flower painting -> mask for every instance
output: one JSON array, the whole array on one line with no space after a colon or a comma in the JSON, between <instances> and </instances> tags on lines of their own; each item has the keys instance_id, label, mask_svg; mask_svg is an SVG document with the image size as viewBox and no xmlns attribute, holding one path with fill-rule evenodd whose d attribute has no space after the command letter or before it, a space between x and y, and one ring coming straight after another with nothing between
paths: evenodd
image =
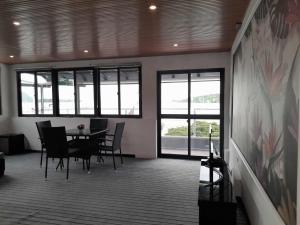
<instances>
[{"instance_id":1,"label":"flower painting","mask_svg":"<svg viewBox=\"0 0 300 225\"><path fill-rule=\"evenodd\" d=\"M299 102L300 62L300 0L262 0L247 28L238 47L234 53L232 131L232 138L242 153L274 205L282 219L288 225L296 225L297 187L297 168L299 125Z\"/></svg>"}]
</instances>

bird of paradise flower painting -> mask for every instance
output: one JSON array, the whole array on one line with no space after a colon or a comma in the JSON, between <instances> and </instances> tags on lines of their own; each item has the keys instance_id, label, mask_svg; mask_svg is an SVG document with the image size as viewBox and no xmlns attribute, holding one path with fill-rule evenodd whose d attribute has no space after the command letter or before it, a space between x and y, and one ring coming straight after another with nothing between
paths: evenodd
<instances>
[{"instance_id":1,"label":"bird of paradise flower painting","mask_svg":"<svg viewBox=\"0 0 300 225\"><path fill-rule=\"evenodd\" d=\"M297 173L299 107L300 59L300 0L262 0L245 32L239 45L234 54L233 94L232 137L246 159L285 223L291 225L296 225Z\"/></svg>"}]
</instances>

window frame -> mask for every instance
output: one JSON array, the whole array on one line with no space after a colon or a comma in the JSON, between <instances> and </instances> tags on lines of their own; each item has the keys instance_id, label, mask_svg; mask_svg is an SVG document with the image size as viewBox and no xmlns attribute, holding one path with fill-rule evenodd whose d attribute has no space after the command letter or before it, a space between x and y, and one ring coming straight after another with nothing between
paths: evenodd
<instances>
[{"instance_id":1,"label":"window frame","mask_svg":"<svg viewBox=\"0 0 300 225\"><path fill-rule=\"evenodd\" d=\"M93 117L116 118L142 118L142 74L141 65L135 66L126 66L104 67L85 67L48 69L24 69L16 71L17 93L18 115L20 117L85 117ZM138 74L139 96L139 115L127 115L121 114L120 87L121 89L120 76L120 69L127 69L130 68L137 68L139 72ZM118 69L118 114L113 115L111 114L101 114L100 77L100 71L105 69ZM77 71L82 70L93 70L93 78L94 100L94 114L78 114L78 106L77 101L78 95L76 87L77 83L76 81ZM59 109L59 95L58 72L60 71L73 71L74 81L74 90L75 114L60 114ZM53 110L53 114L39 114L38 111L37 78L37 72L50 72L52 77L52 94ZM35 114L23 114L22 104L21 81L21 73L34 73L35 81L34 86L35 94L34 98L35 102Z\"/></svg>"},{"instance_id":2,"label":"window frame","mask_svg":"<svg viewBox=\"0 0 300 225\"><path fill-rule=\"evenodd\" d=\"M186 119L189 121L198 119L199 120L220 120L220 154L221 158L224 158L224 111L225 77L225 68L208 68L206 69L193 69L175 70L171 70L157 71L157 154L159 158L167 158L190 159L202 159L206 157L200 156L196 156L191 154L191 146L190 123L188 123L188 155L183 155L162 153L161 148L162 145L161 140L161 119ZM209 72L220 72L220 110L219 114L190 114L191 104L191 73L206 73ZM187 74L188 78L188 114L163 114L161 104L161 92L162 76L168 74Z\"/></svg>"},{"instance_id":3,"label":"window frame","mask_svg":"<svg viewBox=\"0 0 300 225\"><path fill-rule=\"evenodd\" d=\"M97 93L98 103L98 115L103 117L118 118L142 118L142 77L141 66L122 66L120 67L108 67L98 68L97 76L98 80L97 83L99 92ZM135 115L131 115L121 114L121 100L122 102L121 95L121 87L120 70L123 69L131 69L129 68L134 68L138 69L139 73L138 74L139 96L139 114ZM118 86L118 94L117 92L118 98L118 114L101 114L101 86L100 71L102 70L117 70L118 80L117 78Z\"/></svg>"},{"instance_id":4,"label":"window frame","mask_svg":"<svg viewBox=\"0 0 300 225\"><path fill-rule=\"evenodd\" d=\"M63 68L54 70L56 71L55 78L56 76L56 84L55 84L57 91L56 89L57 95L56 100L57 102L55 104L57 109L56 113L57 117L94 117L97 115L96 112L95 95L96 87L95 82L96 84L95 75L95 69L92 67L82 67L78 68ZM91 70L93 73L93 79L94 99L94 114L79 114L78 111L78 105L77 103L78 97L77 88L76 90L77 82L77 71L81 71L82 70ZM61 71L73 71L74 84L73 89L74 87L74 107L75 105L74 112L76 113L72 114L62 114L60 113L59 104L59 90L58 73Z\"/></svg>"},{"instance_id":5,"label":"window frame","mask_svg":"<svg viewBox=\"0 0 300 225\"><path fill-rule=\"evenodd\" d=\"M52 117L55 115L55 111L54 88L54 80L53 75L51 70L23 70L21 71L17 71L17 87L18 107L18 115L24 117ZM41 72L49 72L51 73L52 89L52 95L53 113L51 114L39 114L38 101L37 79L37 74ZM21 80L21 74L24 73L30 73L34 74L34 93L35 113L33 114L23 114L22 101L22 96L21 89L22 85Z\"/></svg>"}]
</instances>

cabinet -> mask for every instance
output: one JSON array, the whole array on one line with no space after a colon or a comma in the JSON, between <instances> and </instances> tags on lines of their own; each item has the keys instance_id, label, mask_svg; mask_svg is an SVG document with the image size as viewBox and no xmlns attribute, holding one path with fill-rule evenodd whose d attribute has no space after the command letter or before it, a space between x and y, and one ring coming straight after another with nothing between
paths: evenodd
<instances>
[{"instance_id":1,"label":"cabinet","mask_svg":"<svg viewBox=\"0 0 300 225\"><path fill-rule=\"evenodd\" d=\"M3 134L1 135L0 136L0 152L2 152L8 155L13 154L23 153L25 152L24 143L24 135L22 134Z\"/></svg>"},{"instance_id":2,"label":"cabinet","mask_svg":"<svg viewBox=\"0 0 300 225\"><path fill-rule=\"evenodd\" d=\"M0 177L4 175L5 168L5 164L4 153L0 152Z\"/></svg>"},{"instance_id":3,"label":"cabinet","mask_svg":"<svg viewBox=\"0 0 300 225\"><path fill-rule=\"evenodd\" d=\"M209 163L209 159L208 161L201 161L199 183L198 201L199 213L199 224L204 225L218 225L222 224L227 225L236 225L236 210L237 206L235 202L232 201L232 189L226 164L223 160L218 160L218 163Z\"/></svg>"}]
</instances>

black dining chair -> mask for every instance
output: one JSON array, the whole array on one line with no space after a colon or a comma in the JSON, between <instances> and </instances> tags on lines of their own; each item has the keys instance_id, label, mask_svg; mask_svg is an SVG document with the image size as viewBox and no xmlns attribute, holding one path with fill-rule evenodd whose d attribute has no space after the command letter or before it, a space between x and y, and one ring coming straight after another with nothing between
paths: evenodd
<instances>
[{"instance_id":1,"label":"black dining chair","mask_svg":"<svg viewBox=\"0 0 300 225\"><path fill-rule=\"evenodd\" d=\"M107 129L108 121L108 119L101 119L91 118L90 121L90 130L103 130Z\"/></svg>"},{"instance_id":2,"label":"black dining chair","mask_svg":"<svg viewBox=\"0 0 300 225\"><path fill-rule=\"evenodd\" d=\"M100 118L101 119L95 118L91 118L90 121L90 130L93 131L106 130L107 128L108 123L108 119L104 119ZM99 145L102 144L102 143L106 137L107 132L104 132L99 134L95 137L98 141ZM103 160L100 149L98 149L95 153L97 156L97 161ZM105 153L106 155L106 152Z\"/></svg>"},{"instance_id":3,"label":"black dining chair","mask_svg":"<svg viewBox=\"0 0 300 225\"><path fill-rule=\"evenodd\" d=\"M49 128L43 128L44 141L46 150L46 159L45 178L47 178L48 162L48 158L57 158L60 160L58 164L63 163L63 159L67 159L67 180L69 176L69 158L72 157L81 158L86 161L88 172L90 169L90 164L91 152L98 148L97 143L92 143L89 139L83 140L85 139L79 139L71 144L67 142L66 132L65 127L53 127Z\"/></svg>"},{"instance_id":4,"label":"black dining chair","mask_svg":"<svg viewBox=\"0 0 300 225\"><path fill-rule=\"evenodd\" d=\"M109 138L104 139L104 143L103 141L100 146L100 151L104 150L105 151L111 152L113 160L114 168L115 169L116 169L115 158L115 151L118 151L119 149L120 153L121 163L123 164L122 152L121 147L121 142L125 124L125 122L120 122L122 123L117 123L116 126L114 134L112 134L108 135L112 137L112 139L107 139Z\"/></svg>"},{"instance_id":5,"label":"black dining chair","mask_svg":"<svg viewBox=\"0 0 300 225\"><path fill-rule=\"evenodd\" d=\"M39 134L39 138L41 143L41 152L40 165L42 168L43 155L45 147L44 138L43 129L46 128L52 127L51 125L51 121L49 120L45 121L42 121L36 122L36 126Z\"/></svg>"}]
</instances>

